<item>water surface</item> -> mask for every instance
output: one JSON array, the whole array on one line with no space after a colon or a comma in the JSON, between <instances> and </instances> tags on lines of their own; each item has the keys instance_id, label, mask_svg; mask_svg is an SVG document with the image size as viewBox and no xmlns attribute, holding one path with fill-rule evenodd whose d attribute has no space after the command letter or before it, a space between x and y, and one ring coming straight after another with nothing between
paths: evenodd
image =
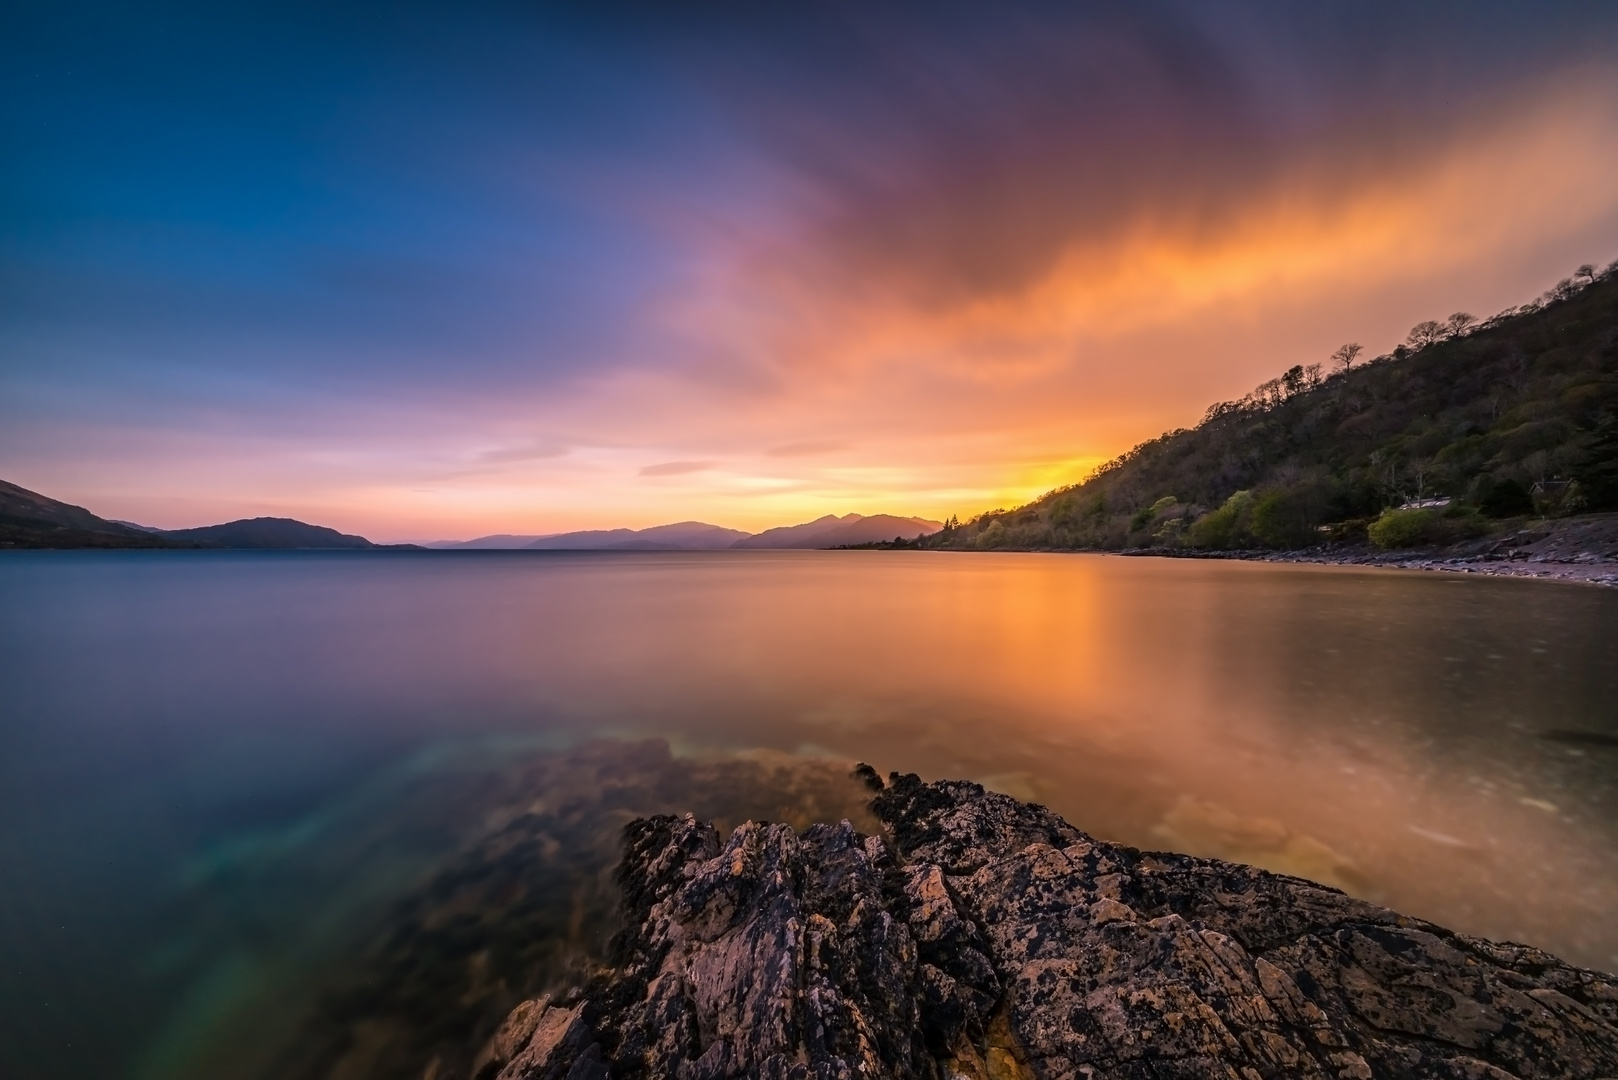
<instances>
[{"instance_id":1,"label":"water surface","mask_svg":"<svg viewBox=\"0 0 1618 1080\"><path fill-rule=\"evenodd\" d=\"M1104 838L1247 861L1312 878L1467 932L1529 942L1587 966L1618 969L1618 840L1613 811L1618 768L1618 593L1580 586L1378 570L1087 556L884 552L566 553L6 553L0 568L0 1075L23 1077L134 1076L263 1075L313 1010L311 989L451 861L522 813L550 815L534 850L555 862L556 894L534 933L568 940L534 964L580 963L607 929L604 851L626 815L689 809L726 819L860 813L847 762L967 779L1046 804Z\"/></svg>"}]
</instances>

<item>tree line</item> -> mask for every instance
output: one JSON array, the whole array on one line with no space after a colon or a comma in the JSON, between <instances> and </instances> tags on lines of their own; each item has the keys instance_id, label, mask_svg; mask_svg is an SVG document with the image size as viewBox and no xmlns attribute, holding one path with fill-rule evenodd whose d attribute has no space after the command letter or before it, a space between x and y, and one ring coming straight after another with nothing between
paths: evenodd
<instances>
[{"instance_id":1,"label":"tree line","mask_svg":"<svg viewBox=\"0 0 1618 1080\"><path fill-rule=\"evenodd\" d=\"M1360 344L1346 343L1319 363L1297 364L1239 399L1211 405L1198 425L1146 441L1095 470L1080 483L1058 489L1023 507L991 511L949 526L925 541L928 547L965 549L1296 548L1327 542L1369 539L1389 547L1446 541L1487 530L1489 520L1532 514L1551 517L1618 508L1618 266L1601 269L1586 264L1535 300L1481 321L1465 311L1417 324L1394 351L1364 361Z\"/></svg>"}]
</instances>

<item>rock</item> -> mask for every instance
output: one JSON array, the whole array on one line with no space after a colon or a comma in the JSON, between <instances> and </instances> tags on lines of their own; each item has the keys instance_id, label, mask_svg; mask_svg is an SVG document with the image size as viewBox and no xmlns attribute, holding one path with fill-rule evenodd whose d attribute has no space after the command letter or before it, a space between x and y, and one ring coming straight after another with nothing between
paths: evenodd
<instances>
[{"instance_id":1,"label":"rock","mask_svg":"<svg viewBox=\"0 0 1618 1080\"><path fill-rule=\"evenodd\" d=\"M850 819L865 834L881 829L866 807L872 790L849 778L847 763L777 754L675 758L664 741L601 741L507 758L496 773L475 768L425 784L411 802L412 827L458 834L464 846L446 855L423 881L366 921L370 924L333 949L325 972L297 988L309 1011L272 1040L261 1061L233 1073L268 1080L469 1080L495 1059L501 1064L481 1077L491 1080L516 1051L481 1057L514 1007L525 1000L569 1007L578 1001L559 992L584 985L606 960L608 943L619 926L619 888L612 873L622 860L624 823L678 807L715 821L723 832L746 819L767 814L803 830L816 821Z\"/></svg>"},{"instance_id":2,"label":"rock","mask_svg":"<svg viewBox=\"0 0 1618 1080\"><path fill-rule=\"evenodd\" d=\"M606 1080L608 1073L595 1040L580 1007L566 1008L550 1005L546 999L520 1004L492 1042L487 1061L474 1075L487 1077L494 1065L501 1064L498 1055L506 1046L512 1049L496 1075L496 1080Z\"/></svg>"},{"instance_id":3,"label":"rock","mask_svg":"<svg viewBox=\"0 0 1618 1080\"><path fill-rule=\"evenodd\" d=\"M473 1061L471 1071L474 1080L488 1080L496 1075L527 1046L543 1018L549 1013L550 997L543 997L523 1002L513 1009L499 1029Z\"/></svg>"},{"instance_id":4,"label":"rock","mask_svg":"<svg viewBox=\"0 0 1618 1080\"><path fill-rule=\"evenodd\" d=\"M806 829L748 822L726 839L691 816L643 818L629 825L619 876L626 926L614 942L612 964L568 1010L542 1000L520 1005L478 1061L502 1080L588 1077L803 1080L863 1077L1078 1078L1589 1078L1618 1076L1618 981L1529 948L1468 938L1305 880L1214 860L1145 852L1092 839L1047 810L965 783L893 776L871 802L886 835L862 836L847 822Z\"/></svg>"}]
</instances>

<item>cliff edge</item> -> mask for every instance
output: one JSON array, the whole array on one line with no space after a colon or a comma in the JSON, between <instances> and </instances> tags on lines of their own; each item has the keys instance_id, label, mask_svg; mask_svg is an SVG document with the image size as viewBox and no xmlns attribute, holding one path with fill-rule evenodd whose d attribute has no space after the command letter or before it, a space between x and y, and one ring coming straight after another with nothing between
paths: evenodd
<instances>
[{"instance_id":1,"label":"cliff edge","mask_svg":"<svg viewBox=\"0 0 1618 1080\"><path fill-rule=\"evenodd\" d=\"M998 1078L1407 1077L1485 1080L1618 1077L1618 981L1528 947L1467 937L1304 880L1214 860L1145 852L1092 839L1047 810L965 783L892 775L886 785L863 766L885 834L868 836L842 825L743 824L727 839L690 816L641 819L629 824L619 872L626 926L614 942L610 969L577 992L518 1005L480 1055L473 1071L482 1080L584 1080L588 1078Z\"/></svg>"}]
</instances>

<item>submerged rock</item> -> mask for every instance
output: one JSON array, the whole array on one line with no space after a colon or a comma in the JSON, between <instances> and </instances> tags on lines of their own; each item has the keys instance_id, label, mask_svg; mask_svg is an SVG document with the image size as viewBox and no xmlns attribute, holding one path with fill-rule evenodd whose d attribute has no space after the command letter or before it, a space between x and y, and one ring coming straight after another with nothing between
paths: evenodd
<instances>
[{"instance_id":1,"label":"submerged rock","mask_svg":"<svg viewBox=\"0 0 1618 1080\"><path fill-rule=\"evenodd\" d=\"M608 970L568 1001L537 1000L519 1006L477 1060L482 1080L798 1078L1269 1077L1591 1078L1618 1075L1618 982L1530 948L1466 937L1310 882L1215 860L1149 853L1092 839L1045 809L963 783L894 776L871 803L886 835L861 836L852 826L744 824L727 838L690 816L645 818L629 825L620 875L626 921Z\"/></svg>"}]
</instances>

